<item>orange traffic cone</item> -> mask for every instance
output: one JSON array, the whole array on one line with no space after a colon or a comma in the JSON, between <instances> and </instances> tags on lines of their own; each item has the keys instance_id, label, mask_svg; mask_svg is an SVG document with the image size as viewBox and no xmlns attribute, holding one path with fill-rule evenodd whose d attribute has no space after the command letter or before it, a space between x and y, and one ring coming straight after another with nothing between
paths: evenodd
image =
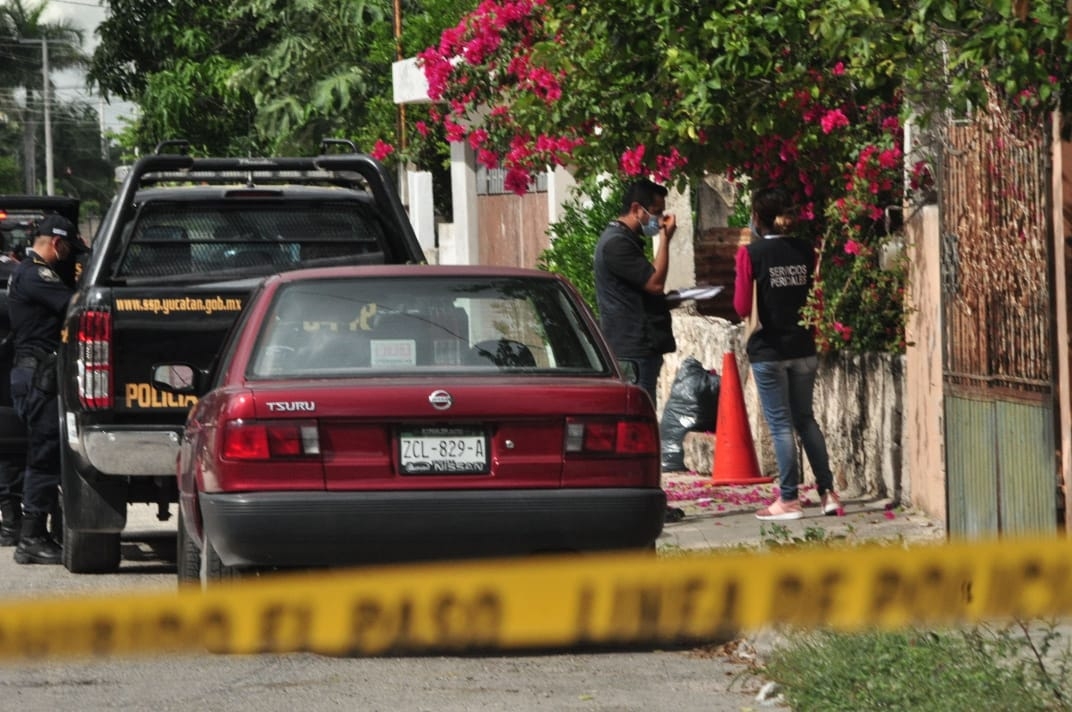
<instances>
[{"instance_id":1,"label":"orange traffic cone","mask_svg":"<svg viewBox=\"0 0 1072 712\"><path fill-rule=\"evenodd\" d=\"M734 353L727 351L724 355L718 403L712 476L712 485L747 485L771 482L775 478L761 476L758 460L747 416L741 383Z\"/></svg>"}]
</instances>

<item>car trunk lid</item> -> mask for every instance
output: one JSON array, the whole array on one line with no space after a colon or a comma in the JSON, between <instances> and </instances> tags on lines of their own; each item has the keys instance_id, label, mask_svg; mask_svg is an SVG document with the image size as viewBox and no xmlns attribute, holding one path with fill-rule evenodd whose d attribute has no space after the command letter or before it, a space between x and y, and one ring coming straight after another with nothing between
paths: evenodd
<instances>
[{"instance_id":1,"label":"car trunk lid","mask_svg":"<svg viewBox=\"0 0 1072 712\"><path fill-rule=\"evenodd\" d=\"M294 383L255 388L257 419L316 418L327 490L380 489L486 489L528 487L597 486L645 479L641 474L657 468L655 452L627 461L603 454L593 459L564 452L568 422L613 422L625 417L652 423L651 415L644 416L643 392L609 378L453 377L445 387L442 378L329 379L302 386Z\"/></svg>"}]
</instances>

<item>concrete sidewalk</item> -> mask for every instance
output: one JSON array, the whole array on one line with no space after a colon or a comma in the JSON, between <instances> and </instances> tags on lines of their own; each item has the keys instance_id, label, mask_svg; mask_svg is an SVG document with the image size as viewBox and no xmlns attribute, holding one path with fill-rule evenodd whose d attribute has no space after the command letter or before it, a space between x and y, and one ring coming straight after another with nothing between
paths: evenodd
<instances>
[{"instance_id":1,"label":"concrete sidewalk","mask_svg":"<svg viewBox=\"0 0 1072 712\"><path fill-rule=\"evenodd\" d=\"M885 500L842 497L843 516L824 516L819 507L819 497L813 485L800 488L805 515L802 519L782 522L765 522L755 518L754 513L777 496L775 482L749 486L713 486L711 477L694 473L664 473L663 484L670 506L682 509L686 516L680 521L666 523L657 544L658 551L718 549L723 548L761 549L766 539L788 544L787 538L816 538L812 528L823 528L823 538L843 540L849 543L900 541L907 543L942 542L946 537L944 524L921 513Z\"/></svg>"}]
</instances>

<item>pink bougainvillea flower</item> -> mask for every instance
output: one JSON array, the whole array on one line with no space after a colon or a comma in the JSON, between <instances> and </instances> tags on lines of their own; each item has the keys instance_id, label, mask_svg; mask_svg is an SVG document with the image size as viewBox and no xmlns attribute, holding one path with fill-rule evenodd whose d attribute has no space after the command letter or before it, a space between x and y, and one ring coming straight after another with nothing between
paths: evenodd
<instances>
[{"instance_id":1,"label":"pink bougainvillea flower","mask_svg":"<svg viewBox=\"0 0 1072 712\"><path fill-rule=\"evenodd\" d=\"M629 176L639 176L643 169L643 158L646 148L642 143L631 150L626 149L622 154L619 162L623 172Z\"/></svg>"},{"instance_id":2,"label":"pink bougainvillea flower","mask_svg":"<svg viewBox=\"0 0 1072 712\"><path fill-rule=\"evenodd\" d=\"M885 510L883 515L885 519L889 520L893 520L895 517L894 511L888 509L886 510Z\"/></svg>"},{"instance_id":3,"label":"pink bougainvillea flower","mask_svg":"<svg viewBox=\"0 0 1072 712\"><path fill-rule=\"evenodd\" d=\"M678 152L676 148L672 148L669 154L656 156L656 168L653 175L656 182L666 182L673 174L676 171L687 163L687 160Z\"/></svg>"},{"instance_id":4,"label":"pink bougainvillea flower","mask_svg":"<svg viewBox=\"0 0 1072 712\"><path fill-rule=\"evenodd\" d=\"M846 242L844 247L844 251L848 254L852 255L856 255L860 254L861 249L861 245L857 241L851 239Z\"/></svg>"},{"instance_id":5,"label":"pink bougainvillea flower","mask_svg":"<svg viewBox=\"0 0 1072 712\"><path fill-rule=\"evenodd\" d=\"M828 134L838 128L849 126L849 120L840 109L834 109L824 114L820 121L820 125L824 134Z\"/></svg>"},{"instance_id":6,"label":"pink bougainvillea flower","mask_svg":"<svg viewBox=\"0 0 1072 712\"><path fill-rule=\"evenodd\" d=\"M379 161L382 161L392 154L395 150L394 146L379 139L378 138L370 154L374 158Z\"/></svg>"},{"instance_id":7,"label":"pink bougainvillea flower","mask_svg":"<svg viewBox=\"0 0 1072 712\"><path fill-rule=\"evenodd\" d=\"M843 341L847 342L851 340L853 331L852 327L846 325L839 322L835 321L833 325L834 330L840 335Z\"/></svg>"},{"instance_id":8,"label":"pink bougainvillea flower","mask_svg":"<svg viewBox=\"0 0 1072 712\"><path fill-rule=\"evenodd\" d=\"M844 63L839 61L833 66L832 72L834 76L839 76L843 75L845 71L845 67Z\"/></svg>"},{"instance_id":9,"label":"pink bougainvillea flower","mask_svg":"<svg viewBox=\"0 0 1072 712\"><path fill-rule=\"evenodd\" d=\"M879 156L879 164L882 168L887 169L897 168L901 165L902 153L898 147L893 147L882 152Z\"/></svg>"},{"instance_id":10,"label":"pink bougainvillea flower","mask_svg":"<svg viewBox=\"0 0 1072 712\"><path fill-rule=\"evenodd\" d=\"M459 142L463 140L465 136L465 128L449 119L444 119L444 128L445 126L447 140L453 142Z\"/></svg>"},{"instance_id":11,"label":"pink bougainvillea flower","mask_svg":"<svg viewBox=\"0 0 1072 712\"><path fill-rule=\"evenodd\" d=\"M494 151L481 148L477 154L477 159L478 163L488 168L497 168L499 161L499 157Z\"/></svg>"},{"instance_id":12,"label":"pink bougainvillea flower","mask_svg":"<svg viewBox=\"0 0 1072 712\"><path fill-rule=\"evenodd\" d=\"M504 187L518 195L523 195L527 192L530 181L530 175L523 169L515 167L509 169L504 179Z\"/></svg>"},{"instance_id":13,"label":"pink bougainvillea flower","mask_svg":"<svg viewBox=\"0 0 1072 712\"><path fill-rule=\"evenodd\" d=\"M429 129L425 121L416 121L415 127L418 133L423 137L427 137L429 133Z\"/></svg>"},{"instance_id":14,"label":"pink bougainvillea flower","mask_svg":"<svg viewBox=\"0 0 1072 712\"><path fill-rule=\"evenodd\" d=\"M482 128L480 129L476 129L469 134L468 141L471 147L475 150L487 141L488 137L488 132Z\"/></svg>"}]
</instances>

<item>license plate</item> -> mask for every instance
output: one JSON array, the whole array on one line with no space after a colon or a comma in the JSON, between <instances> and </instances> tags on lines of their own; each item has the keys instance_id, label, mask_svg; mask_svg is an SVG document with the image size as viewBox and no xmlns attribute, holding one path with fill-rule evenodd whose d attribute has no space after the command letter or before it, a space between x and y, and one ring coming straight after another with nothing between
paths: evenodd
<instances>
[{"instance_id":1,"label":"license plate","mask_svg":"<svg viewBox=\"0 0 1072 712\"><path fill-rule=\"evenodd\" d=\"M426 428L417 430L404 431L400 433L400 464L402 474L480 474L488 472L488 457L487 438L484 432L474 429L452 428Z\"/></svg>"}]
</instances>

